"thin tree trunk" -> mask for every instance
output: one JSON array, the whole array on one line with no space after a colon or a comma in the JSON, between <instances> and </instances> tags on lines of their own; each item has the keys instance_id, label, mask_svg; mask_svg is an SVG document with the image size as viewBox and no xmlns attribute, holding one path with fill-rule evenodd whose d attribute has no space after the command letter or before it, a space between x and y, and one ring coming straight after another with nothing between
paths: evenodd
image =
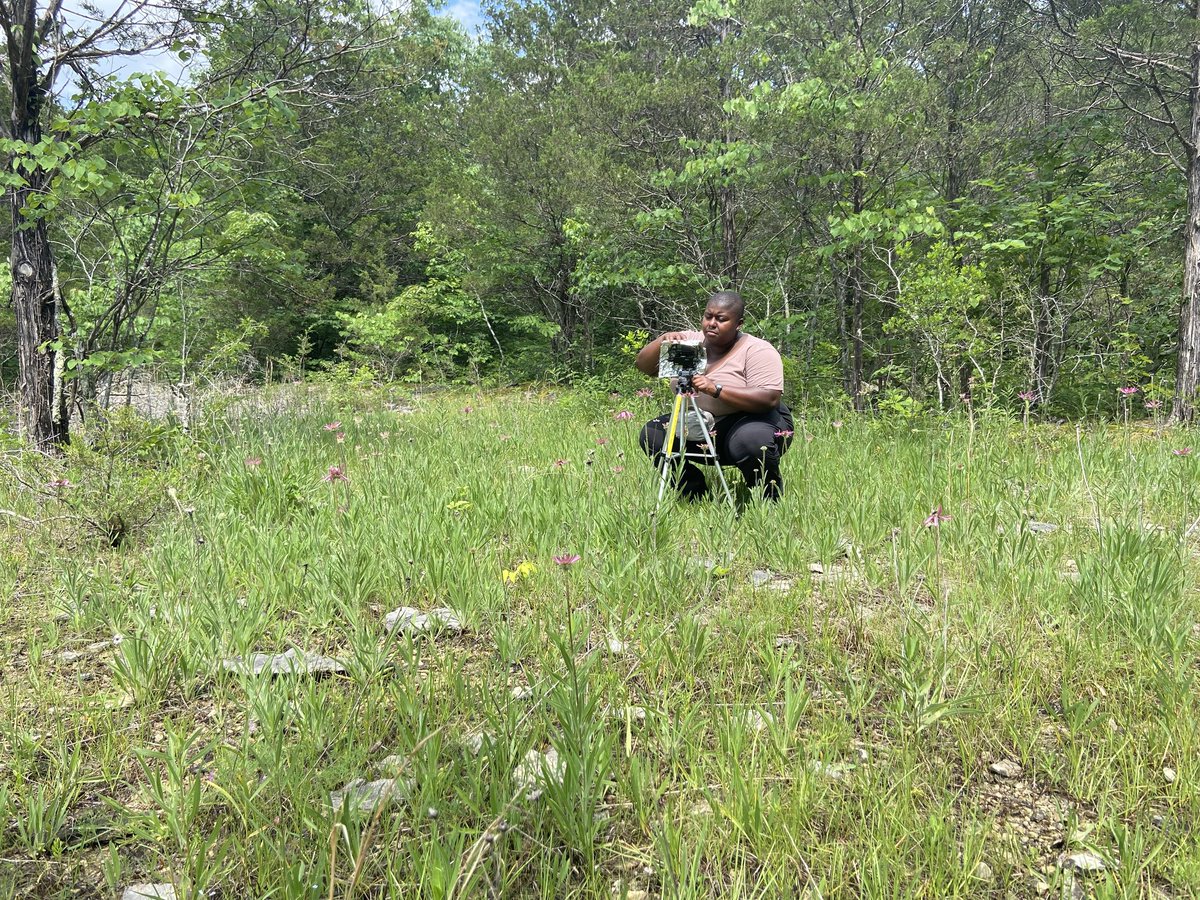
<instances>
[{"instance_id":1,"label":"thin tree trunk","mask_svg":"<svg viewBox=\"0 0 1200 900\"><path fill-rule=\"evenodd\" d=\"M39 216L29 219L21 211L38 207L33 201L46 191L48 174L37 167L26 175L24 184L9 189L6 198L10 207L12 227L10 262L12 277L12 302L16 320L19 370L18 390L21 426L27 440L37 449L50 451L67 442L69 420L65 413L65 392L56 390L57 353L50 345L59 338L55 270L45 220ZM45 95L38 78L37 37L37 5L35 0L23 0L3 9L8 55L6 72L11 88L10 127L8 137L32 147L42 139L40 120ZM14 172L11 155L6 161Z\"/></svg>"},{"instance_id":2,"label":"thin tree trunk","mask_svg":"<svg viewBox=\"0 0 1200 900\"><path fill-rule=\"evenodd\" d=\"M1179 352L1177 365L1176 392L1171 419L1177 422L1191 423L1194 416L1194 402L1200 380L1200 43L1192 45L1191 62L1191 85L1189 89L1190 121L1187 209L1185 232L1184 278L1178 337ZM1200 2L1193 6L1195 18L1200 19Z\"/></svg>"},{"instance_id":3,"label":"thin tree trunk","mask_svg":"<svg viewBox=\"0 0 1200 900\"><path fill-rule=\"evenodd\" d=\"M722 246L722 277L724 284L734 289L739 289L739 253L736 226L736 191L729 179L729 170L722 170L723 182L718 192L720 213ZM728 105L732 95L732 81L730 75L722 74L718 84L722 111L722 138L724 151L728 152L733 141L732 116L728 111ZM723 48L729 37L730 23L727 19L722 21L720 28L720 42ZM723 52L719 65L724 66L726 62Z\"/></svg>"},{"instance_id":4,"label":"thin tree trunk","mask_svg":"<svg viewBox=\"0 0 1200 900\"><path fill-rule=\"evenodd\" d=\"M13 225L10 263L12 275L12 302L16 318L19 367L19 400L23 430L28 441L37 449L52 450L68 441L68 429L64 392L55 388L62 373L57 368L58 352L48 346L59 338L53 259L44 219L29 222L20 214L30 197L42 191L41 178L31 174L28 185L11 191L9 197Z\"/></svg>"},{"instance_id":5,"label":"thin tree trunk","mask_svg":"<svg viewBox=\"0 0 1200 900\"><path fill-rule=\"evenodd\" d=\"M855 410L861 412L864 407L863 382L863 325L865 298L863 252L861 244L857 242L853 250L848 282L850 314L850 347L849 358L850 368L848 384ZM856 220L865 209L865 185L861 175L865 154L865 138L857 132L854 137L852 161L852 209Z\"/></svg>"}]
</instances>

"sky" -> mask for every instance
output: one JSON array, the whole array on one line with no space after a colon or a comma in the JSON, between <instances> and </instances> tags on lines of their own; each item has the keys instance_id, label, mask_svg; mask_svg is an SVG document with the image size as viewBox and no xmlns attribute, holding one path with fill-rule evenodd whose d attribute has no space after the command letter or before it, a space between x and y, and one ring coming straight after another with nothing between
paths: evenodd
<instances>
[{"instance_id":1,"label":"sky","mask_svg":"<svg viewBox=\"0 0 1200 900\"><path fill-rule=\"evenodd\" d=\"M167 50L147 54L132 58L112 60L108 71L129 75L139 72L161 71L174 80L180 78L186 67L174 54ZM479 0L444 0L438 14L458 20L462 24L469 35L475 36L483 21ZM64 2L64 15L81 25L94 18L84 11L78 0ZM102 14L113 13L124 2L126 10L137 0L91 0L92 4ZM59 84L60 95L71 96L73 84L65 78ZM380 0L384 6L393 6L405 0Z\"/></svg>"}]
</instances>

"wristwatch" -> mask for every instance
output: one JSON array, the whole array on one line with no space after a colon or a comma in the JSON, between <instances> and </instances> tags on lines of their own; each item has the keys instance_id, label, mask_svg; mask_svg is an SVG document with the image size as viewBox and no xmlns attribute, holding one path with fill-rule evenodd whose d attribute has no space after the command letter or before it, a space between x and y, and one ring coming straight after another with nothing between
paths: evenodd
<instances>
[{"instance_id":1,"label":"wristwatch","mask_svg":"<svg viewBox=\"0 0 1200 900\"><path fill-rule=\"evenodd\" d=\"M713 394L713 398L719 398L721 393L723 389L723 385L719 383L715 383L715 390Z\"/></svg>"}]
</instances>

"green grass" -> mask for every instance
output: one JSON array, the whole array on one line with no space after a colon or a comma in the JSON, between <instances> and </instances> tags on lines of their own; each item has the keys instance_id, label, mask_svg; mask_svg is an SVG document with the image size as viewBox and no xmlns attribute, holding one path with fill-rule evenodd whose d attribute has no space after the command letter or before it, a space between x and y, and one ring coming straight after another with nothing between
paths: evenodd
<instances>
[{"instance_id":1,"label":"green grass","mask_svg":"<svg viewBox=\"0 0 1200 900\"><path fill-rule=\"evenodd\" d=\"M1087 897L1193 897L1199 884L1196 540L1196 458L1172 455L1189 435L1139 427L1072 430L991 417L917 422L805 420L784 463L788 494L779 506L750 503L735 520L721 504L668 505L654 523L655 475L636 447L637 428L665 402L569 393L421 397L410 414L366 393L350 402L299 392L216 411L192 438L123 417L61 463L9 454L0 493L0 587L4 592L0 792L0 897L112 897L131 882L174 882L184 897L673 897L1015 897L1072 895L1059 855L1091 848L1107 862L1103 873L1075 878ZM293 647L339 658L348 672L321 679L225 673L223 658ZM352 778L413 780L378 817L331 811L327 796ZM396 607L453 607L467 626L464 634L414 638L386 634L382 618ZM512 774L529 750L559 752L564 778L532 802ZM1020 779L996 779L988 764L1006 758L1023 766ZM478 756L465 747L480 730L494 738ZM935 529L922 523L938 504L952 518ZM755 587L755 568L791 580ZM1051 534L1031 533L1030 520L1059 525ZM552 562L563 552L582 556L568 568ZM322 425L340 420L344 443ZM350 480L322 480L337 465Z\"/></svg>"}]
</instances>

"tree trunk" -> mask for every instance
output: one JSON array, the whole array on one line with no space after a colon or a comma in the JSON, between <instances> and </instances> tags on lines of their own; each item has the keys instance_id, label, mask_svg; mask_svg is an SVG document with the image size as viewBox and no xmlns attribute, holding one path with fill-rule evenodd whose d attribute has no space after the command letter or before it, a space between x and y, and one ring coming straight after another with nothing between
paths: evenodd
<instances>
[{"instance_id":1,"label":"tree trunk","mask_svg":"<svg viewBox=\"0 0 1200 900\"><path fill-rule=\"evenodd\" d=\"M1185 242L1183 295L1179 320L1176 392L1172 414L1172 421L1186 423L1193 421L1195 398L1200 381L1200 86L1200 44L1193 44L1191 56L1191 85L1189 89L1190 134L1187 182L1187 212L1184 238ZM1200 19L1200 3L1195 8Z\"/></svg>"},{"instance_id":2,"label":"tree trunk","mask_svg":"<svg viewBox=\"0 0 1200 900\"><path fill-rule=\"evenodd\" d=\"M67 441L66 393L60 389L62 372L57 359L58 353L48 345L59 337L55 270L45 220L39 216L29 219L21 211L38 206L33 201L46 191L49 176L41 167L24 174L25 184L8 190L12 227L10 263L12 275L12 300L17 328L19 406L21 426L27 440L34 448L50 452ZM6 137L33 147L42 140L40 120L45 93L39 82L37 3L33 0L21 0L3 10L8 46L7 74L11 90L10 127ZM11 159L8 168L16 172Z\"/></svg>"},{"instance_id":3,"label":"tree trunk","mask_svg":"<svg viewBox=\"0 0 1200 900\"><path fill-rule=\"evenodd\" d=\"M31 175L27 186L10 191L9 198L12 214L12 241L10 261L12 276L12 302L16 318L19 367L19 399L22 427L28 442L37 449L52 450L68 441L68 420L66 412L66 392L60 389L62 371L57 365L59 353L47 346L59 338L53 259L45 222L40 218L31 223L20 214L31 196L44 190L43 177Z\"/></svg>"},{"instance_id":4,"label":"tree trunk","mask_svg":"<svg viewBox=\"0 0 1200 900\"><path fill-rule=\"evenodd\" d=\"M851 345L849 355L850 372L847 380L855 410L861 412L865 407L863 376L863 324L865 299L863 247L859 241L853 248L849 275L850 337ZM856 220L865 209L865 184L862 176L865 154L865 138L857 132L854 137L852 160L852 209Z\"/></svg>"}]
</instances>

